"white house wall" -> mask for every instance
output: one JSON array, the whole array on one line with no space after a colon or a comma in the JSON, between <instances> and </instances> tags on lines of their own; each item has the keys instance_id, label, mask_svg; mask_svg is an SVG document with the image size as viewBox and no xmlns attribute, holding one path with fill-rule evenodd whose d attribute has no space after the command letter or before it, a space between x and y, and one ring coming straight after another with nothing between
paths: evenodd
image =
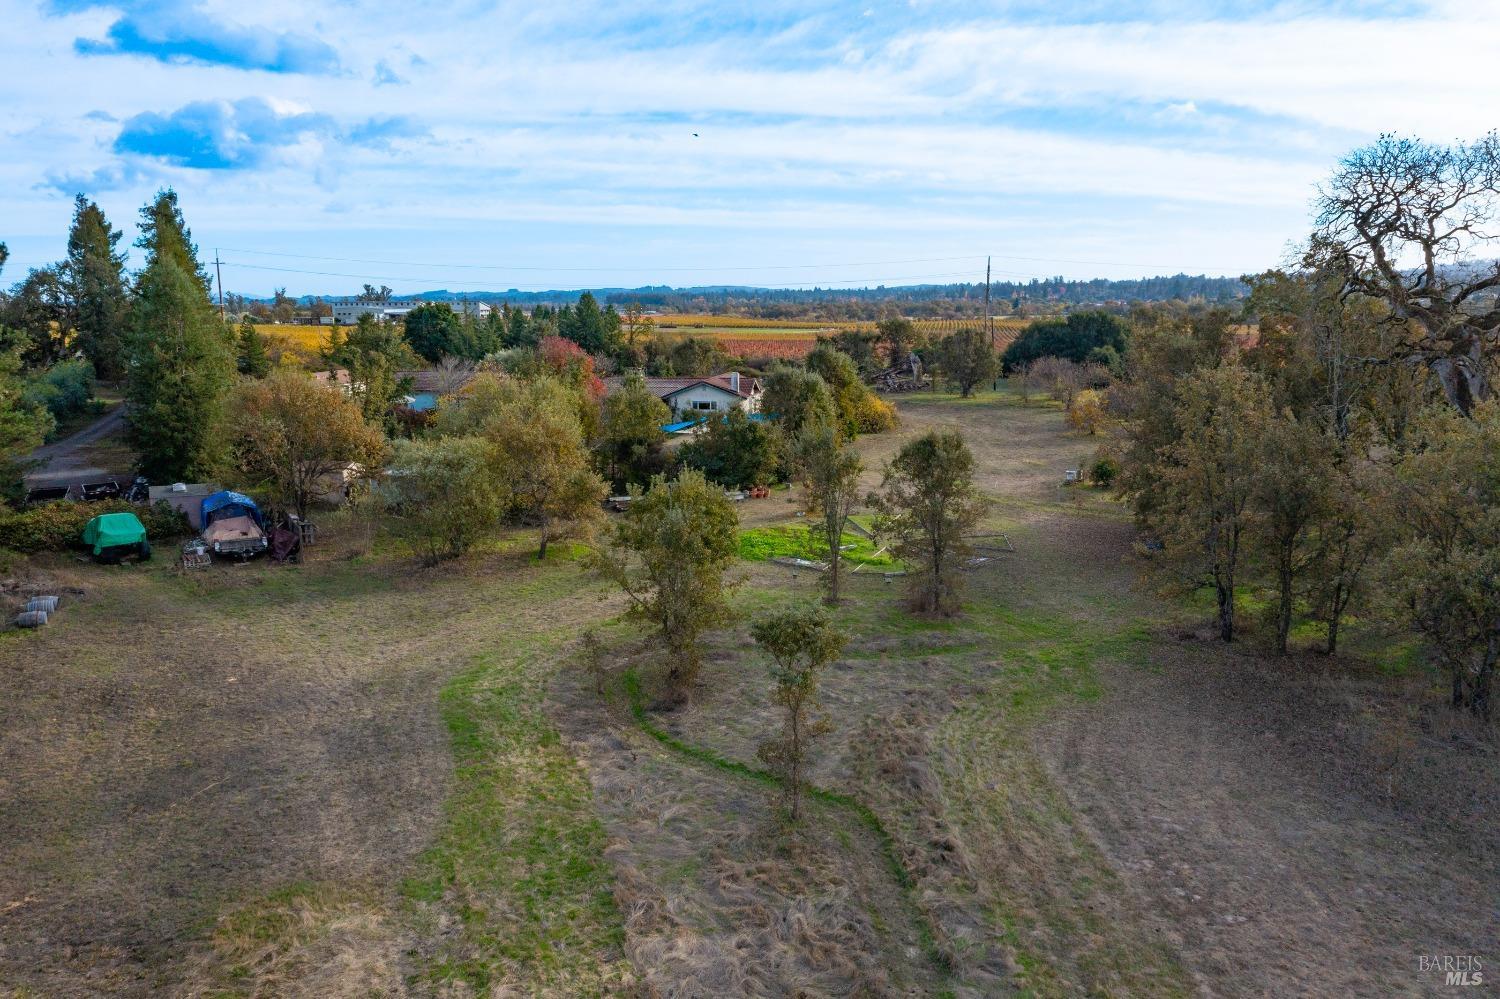
<instances>
[{"instance_id":1,"label":"white house wall","mask_svg":"<svg viewBox=\"0 0 1500 999\"><path fill-rule=\"evenodd\" d=\"M665 400L677 413L685 415L708 412L697 408L696 404L702 402L714 403L714 412L725 412L729 409L743 404L745 400L725 390L706 384L700 384L680 390L670 396Z\"/></svg>"}]
</instances>

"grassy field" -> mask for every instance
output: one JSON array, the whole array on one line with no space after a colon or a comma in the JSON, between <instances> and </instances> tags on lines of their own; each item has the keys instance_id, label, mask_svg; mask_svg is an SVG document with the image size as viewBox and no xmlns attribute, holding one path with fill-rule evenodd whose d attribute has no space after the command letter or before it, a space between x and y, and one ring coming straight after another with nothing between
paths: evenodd
<instances>
[{"instance_id":1,"label":"grassy field","mask_svg":"<svg viewBox=\"0 0 1500 999\"><path fill-rule=\"evenodd\" d=\"M1098 442L1067 433L1058 407L987 392L969 400L929 392L899 397L902 431L860 440L870 487L903 438L931 427L961 427L975 452L980 486L994 502L983 529L1008 533L1017 550L966 574L964 615L944 622L913 618L900 604L900 581L854 575L836 618L851 640L824 677L822 703L834 727L815 749L813 801L801 826L785 828L755 749L779 720L746 621L762 610L817 598L817 580L765 560L794 550L807 523L788 496L745 503L737 622L707 637L701 682L684 709L653 711L662 666L656 645L567 550L539 565L524 538L502 534L457 564L422 570L404 546L358 523L324 517L324 539L302 567L226 566L189 576L160 563L107 569L60 558L36 564L30 582L64 594L63 612L44 631L0 633L0 994L39 995L1092 995L1305 994L1430 994L1441 985L1417 977L1413 954L1464 953L1495 959L1499 783L1493 756L1467 749L1424 698L1426 675L1362 659L1263 656L1255 633L1232 650L1207 640L1202 608L1162 602L1136 584L1130 516L1104 493L1061 483ZM606 645L602 696L580 658L578 637L593 627ZM1355 625L1350 649L1376 649L1385 638Z\"/></svg>"}]
</instances>

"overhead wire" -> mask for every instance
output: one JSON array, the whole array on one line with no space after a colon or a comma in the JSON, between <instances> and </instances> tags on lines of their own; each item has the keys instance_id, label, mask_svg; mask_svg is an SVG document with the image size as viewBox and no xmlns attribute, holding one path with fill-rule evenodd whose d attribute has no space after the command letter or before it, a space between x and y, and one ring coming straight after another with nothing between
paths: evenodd
<instances>
[{"instance_id":1,"label":"overhead wire","mask_svg":"<svg viewBox=\"0 0 1500 999\"><path fill-rule=\"evenodd\" d=\"M611 267L581 267L493 264L434 263L427 261L405 261L313 255L230 247L220 247L225 252L336 262L396 266L434 267L452 270L483 270L600 273L619 273L633 268ZM950 262L964 260L984 260L984 254L959 256L918 258L891 260L789 264L705 266L695 267L642 267L633 270L667 273L739 272L777 270L803 270L871 266L885 266L918 263Z\"/></svg>"},{"instance_id":2,"label":"overhead wire","mask_svg":"<svg viewBox=\"0 0 1500 999\"><path fill-rule=\"evenodd\" d=\"M314 276L417 283L473 286L492 289L496 281L456 280L439 275L423 276L336 272L255 264L228 259L219 261L226 268L237 267L263 271ZM974 277L977 272L969 270L932 273L818 280L798 283L820 287L851 285L888 285L893 282L926 280L940 278Z\"/></svg>"}]
</instances>

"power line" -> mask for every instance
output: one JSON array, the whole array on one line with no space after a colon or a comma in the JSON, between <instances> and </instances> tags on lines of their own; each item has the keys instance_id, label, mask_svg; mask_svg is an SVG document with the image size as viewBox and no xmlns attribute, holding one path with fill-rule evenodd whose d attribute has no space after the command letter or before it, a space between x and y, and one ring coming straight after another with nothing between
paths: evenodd
<instances>
[{"instance_id":1,"label":"power line","mask_svg":"<svg viewBox=\"0 0 1500 999\"><path fill-rule=\"evenodd\" d=\"M1135 267L1186 273L1188 269L1176 265L1154 264L1134 262L1084 260L1075 259L1020 256L1000 254L993 254L993 256L1002 259L1044 263L1065 263L1112 267ZM1242 271L1242 268L1229 268L1200 264L1195 265L1203 273L1210 271Z\"/></svg>"},{"instance_id":2,"label":"power line","mask_svg":"<svg viewBox=\"0 0 1500 999\"><path fill-rule=\"evenodd\" d=\"M225 251L258 255L346 263L356 263L393 266L428 266L446 269L552 272L593 273L616 273L632 269L621 267L563 267L520 265L454 264L324 256L226 247ZM896 265L914 263L947 262L981 259L979 255L933 258L915 258L896 260L767 265L741 265L706 267L647 267L634 269L644 272L698 273L717 272L747 272L773 270L794 270Z\"/></svg>"},{"instance_id":3,"label":"power line","mask_svg":"<svg viewBox=\"0 0 1500 999\"><path fill-rule=\"evenodd\" d=\"M226 247L229 252L334 262L400 266L434 266L452 269L506 270L560 272L616 272L627 269L618 267L558 267L527 265L453 264L433 264L423 261L404 261L326 256ZM970 254L961 256L872 261L826 262L799 264L759 265L732 265L713 267L652 267L639 269L655 272L682 272L792 270L825 269L864 266L882 266L915 263L949 262L981 259L984 255ZM1134 267L1183 272L1189 269L1177 264L1146 263L1131 261L1109 261L1027 255L989 254L995 258L1036 263L1064 263L1111 267ZM1192 265L1197 269L1228 272L1241 269L1201 264Z\"/></svg>"},{"instance_id":4,"label":"power line","mask_svg":"<svg viewBox=\"0 0 1500 999\"><path fill-rule=\"evenodd\" d=\"M265 271L313 276L432 284L437 283L480 287L493 286L494 281L454 280L439 276L402 276L361 273L333 272L252 264L228 260L223 260L225 266ZM882 285L894 282L922 280L937 278L954 278L971 276L973 272L965 270L926 274L840 279L801 283L825 287L837 285Z\"/></svg>"}]
</instances>

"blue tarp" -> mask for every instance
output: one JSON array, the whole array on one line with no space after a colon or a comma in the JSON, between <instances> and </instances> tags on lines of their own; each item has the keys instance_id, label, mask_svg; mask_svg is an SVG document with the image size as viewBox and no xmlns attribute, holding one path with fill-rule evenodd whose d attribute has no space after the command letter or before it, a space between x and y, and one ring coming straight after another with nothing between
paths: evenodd
<instances>
[{"instance_id":1,"label":"blue tarp","mask_svg":"<svg viewBox=\"0 0 1500 999\"><path fill-rule=\"evenodd\" d=\"M253 499L241 493L226 490L211 494L203 499L200 507L202 524L206 527L215 520L238 516L248 516L260 527L264 530L265 526L262 515Z\"/></svg>"},{"instance_id":2,"label":"blue tarp","mask_svg":"<svg viewBox=\"0 0 1500 999\"><path fill-rule=\"evenodd\" d=\"M670 434L680 432L707 421L709 417L705 416L680 422L663 425L659 428L665 433ZM768 420L768 415L757 412L748 415L751 422L764 422ZM727 413L720 417L721 421L727 421L728 417Z\"/></svg>"}]
</instances>

